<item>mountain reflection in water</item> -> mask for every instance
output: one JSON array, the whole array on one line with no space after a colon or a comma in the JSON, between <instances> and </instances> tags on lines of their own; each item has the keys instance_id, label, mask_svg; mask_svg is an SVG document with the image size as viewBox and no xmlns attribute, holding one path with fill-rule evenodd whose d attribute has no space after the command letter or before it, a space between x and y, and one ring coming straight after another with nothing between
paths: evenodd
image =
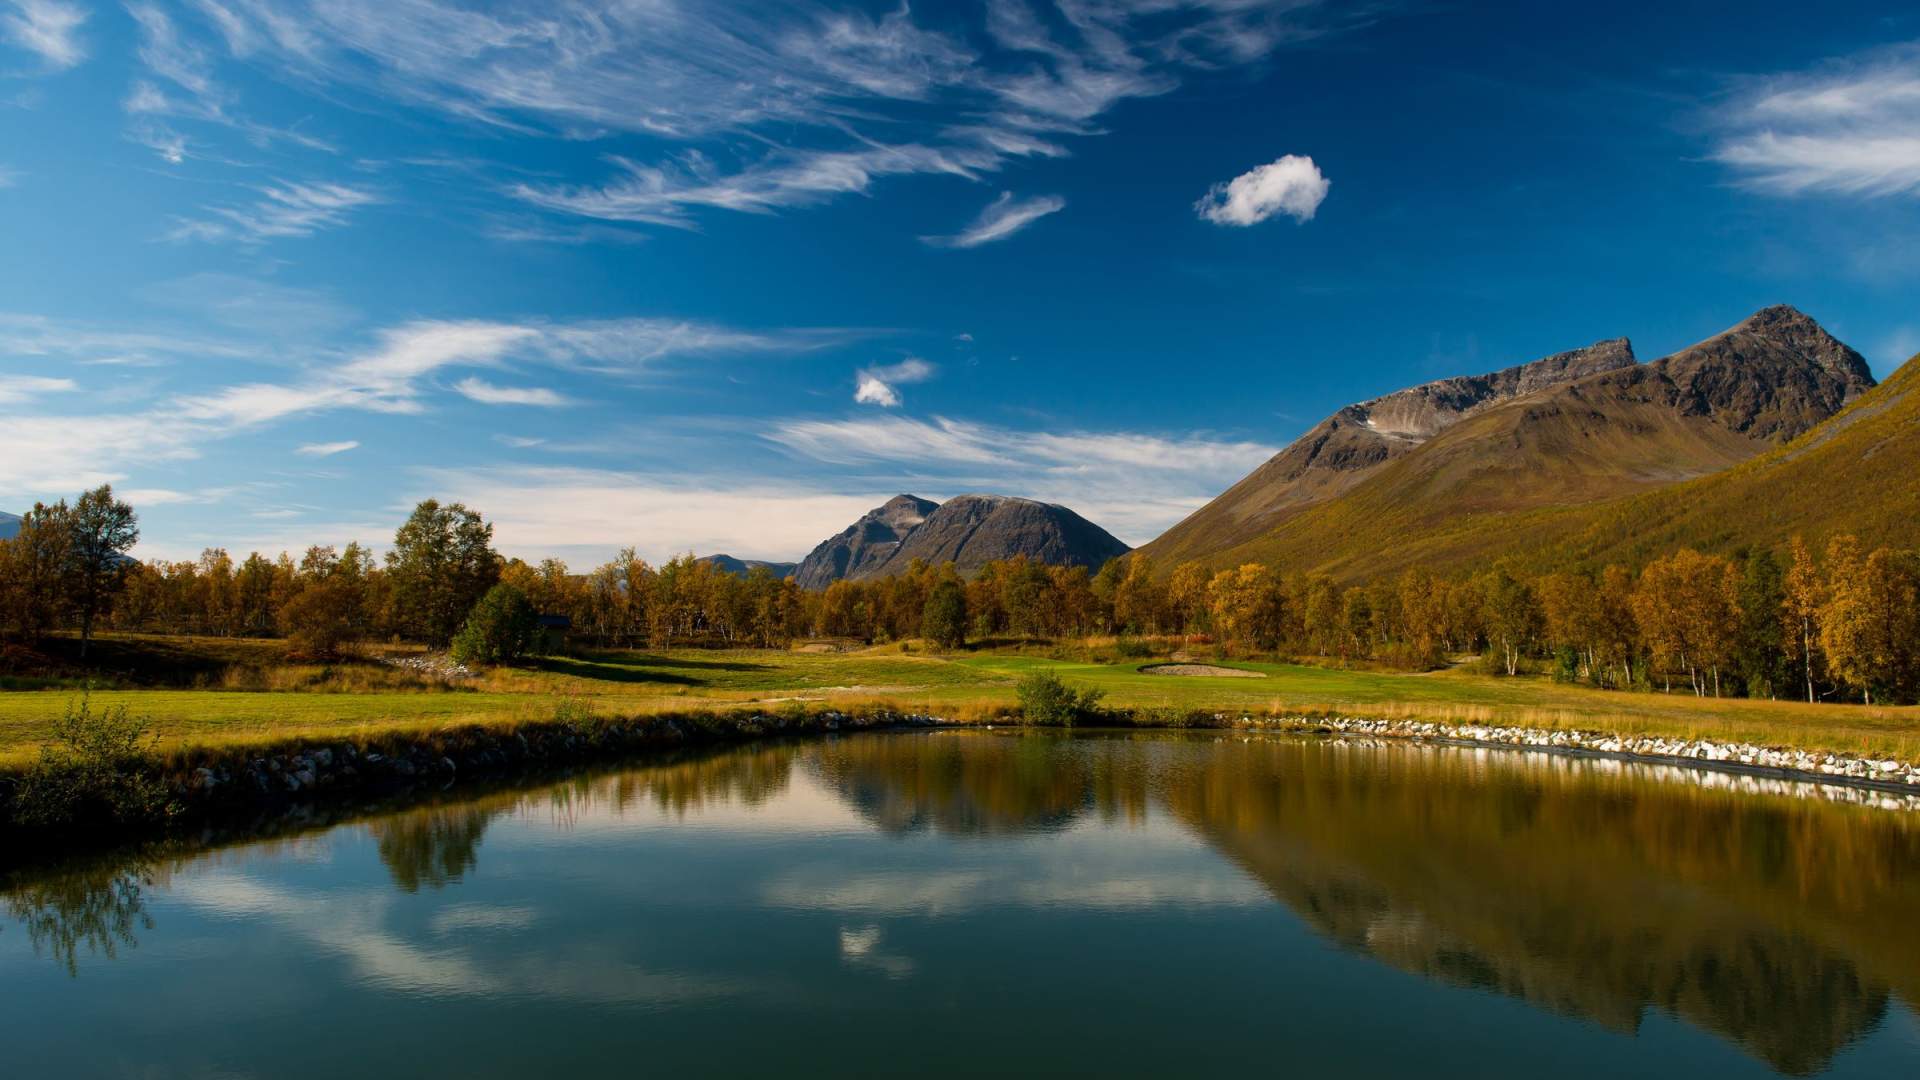
<instances>
[{"instance_id":1,"label":"mountain reflection in water","mask_svg":"<svg viewBox=\"0 0 1920 1080\"><path fill-rule=\"evenodd\" d=\"M882 837L937 836L981 851L1086 827L1127 837L1157 819L1224 857L1316 933L1344 950L1441 984L1487 991L1623 1033L1637 1033L1655 1012L1723 1038L1783 1074L1810 1074L1920 999L1920 826L1912 816L1808 798L1754 795L1648 767L1536 754L1275 737L947 732L745 747L660 765L418 806L342 827L369 837L397 892L444 891L487 876L489 831L505 820L532 821L563 835L646 814L673 824L750 812L770 823L806 813ZM0 908L42 954L86 978L80 957L120 958L156 929L151 903L178 879L207 875L229 858L294 857L332 832L214 849L161 848L14 877L0 894ZM889 955L879 925L840 929L842 959L902 978L917 970L909 959ZM444 915L450 926L487 928L508 917L476 911ZM970 862L962 884L991 893L1000 879ZM1148 901L1180 904L1181 890L1145 883Z\"/></svg>"}]
</instances>

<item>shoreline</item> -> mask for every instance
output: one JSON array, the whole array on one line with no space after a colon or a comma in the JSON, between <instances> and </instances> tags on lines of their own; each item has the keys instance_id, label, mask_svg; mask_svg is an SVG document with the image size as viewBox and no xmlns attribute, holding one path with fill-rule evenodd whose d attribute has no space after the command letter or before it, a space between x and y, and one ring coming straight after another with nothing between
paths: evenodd
<instances>
[{"instance_id":1,"label":"shoreline","mask_svg":"<svg viewBox=\"0 0 1920 1080\"><path fill-rule=\"evenodd\" d=\"M25 769L0 770L0 851L28 855L67 842L122 843L230 819L260 818L320 800L378 797L415 789L455 790L466 778L497 779L525 773L618 763L660 752L784 737L863 731L1028 727L1012 715L963 720L876 704L872 707L776 713L705 711L635 717L461 724L434 730L363 731L334 737L180 749L155 755L149 771L172 795L165 815L149 820L110 822L79 820L30 826L15 821L14 796ZM1824 797L1896 810L1920 810L1920 764L1758 745L1580 730L1310 715L1270 716L1197 713L1171 724L1163 712L1116 712L1082 729L1243 732L1306 735L1544 753L1587 760L1606 760L1771 782L1752 792Z\"/></svg>"}]
</instances>

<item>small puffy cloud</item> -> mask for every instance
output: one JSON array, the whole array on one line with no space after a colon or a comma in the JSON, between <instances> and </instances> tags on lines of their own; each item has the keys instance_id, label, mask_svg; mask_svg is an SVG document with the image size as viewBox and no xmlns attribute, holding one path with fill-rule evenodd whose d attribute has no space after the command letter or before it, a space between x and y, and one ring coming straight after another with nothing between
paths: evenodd
<instances>
[{"instance_id":1,"label":"small puffy cloud","mask_svg":"<svg viewBox=\"0 0 1920 1080\"><path fill-rule=\"evenodd\" d=\"M356 449L361 445L358 441L352 440L309 444L299 446L295 452L303 456L320 457L328 457Z\"/></svg>"},{"instance_id":2,"label":"small puffy cloud","mask_svg":"<svg viewBox=\"0 0 1920 1080\"><path fill-rule=\"evenodd\" d=\"M20 48L38 54L49 70L61 70L75 66L85 58L85 51L79 40L78 31L88 17L84 9L65 0L0 0L0 37L10 41Z\"/></svg>"},{"instance_id":3,"label":"small puffy cloud","mask_svg":"<svg viewBox=\"0 0 1920 1080\"><path fill-rule=\"evenodd\" d=\"M1065 199L1057 196L1039 196L1018 199L1010 192L1003 192L994 202L990 203L970 225L960 233L952 236L925 236L921 239L930 246L966 249L1005 239L1012 236L1040 218L1059 211L1066 206Z\"/></svg>"},{"instance_id":4,"label":"small puffy cloud","mask_svg":"<svg viewBox=\"0 0 1920 1080\"><path fill-rule=\"evenodd\" d=\"M1260 223L1281 212L1302 223L1312 219L1329 191L1330 183L1309 156L1286 155L1271 163L1260 166L1229 181L1215 184L1194 206L1200 217L1215 224L1244 227Z\"/></svg>"},{"instance_id":5,"label":"small puffy cloud","mask_svg":"<svg viewBox=\"0 0 1920 1080\"><path fill-rule=\"evenodd\" d=\"M465 397L480 403L494 405L516 405L546 407L557 407L571 404L570 400L550 389L535 387L508 387L498 386L476 377L469 377L456 384L455 389Z\"/></svg>"},{"instance_id":6,"label":"small puffy cloud","mask_svg":"<svg viewBox=\"0 0 1920 1080\"><path fill-rule=\"evenodd\" d=\"M923 382L931 378L937 370L936 365L916 357L909 357L898 363L867 368L856 375L855 403L876 405L889 408L899 406L902 402L897 386Z\"/></svg>"},{"instance_id":7,"label":"small puffy cloud","mask_svg":"<svg viewBox=\"0 0 1920 1080\"><path fill-rule=\"evenodd\" d=\"M897 392L885 382L866 374L858 376L854 398L856 403L877 405L883 407L898 407L902 400Z\"/></svg>"}]
</instances>

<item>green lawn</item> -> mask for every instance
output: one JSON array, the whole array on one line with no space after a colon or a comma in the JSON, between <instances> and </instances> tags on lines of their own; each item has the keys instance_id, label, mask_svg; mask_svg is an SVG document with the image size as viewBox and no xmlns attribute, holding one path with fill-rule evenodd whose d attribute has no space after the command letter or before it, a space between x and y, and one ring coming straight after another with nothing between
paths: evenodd
<instances>
[{"instance_id":1,"label":"green lawn","mask_svg":"<svg viewBox=\"0 0 1920 1080\"><path fill-rule=\"evenodd\" d=\"M1264 663L1233 663L1265 678L1188 677L1142 674L1148 660L1103 665L993 652L942 657L877 650L845 655L766 651L607 652L494 671L452 689L380 666L237 668L224 679L195 674L196 687L162 687L95 691L95 706L124 704L147 718L168 744L243 741L378 727L431 726L460 721L532 719L550 715L559 697L578 697L604 715L632 715L710 705L777 707L790 702L875 702L981 718L1014 703L1013 684L1026 672L1051 668L1071 683L1100 688L1112 707L1168 707L1234 714L1313 712L1584 727L1794 744L1920 758L1920 710L1695 698L1689 695L1608 692L1561 685L1539 677L1495 678L1459 671L1411 674ZM0 690L0 759L29 755L77 690ZM221 657L253 655L228 643L219 647Z\"/></svg>"}]
</instances>

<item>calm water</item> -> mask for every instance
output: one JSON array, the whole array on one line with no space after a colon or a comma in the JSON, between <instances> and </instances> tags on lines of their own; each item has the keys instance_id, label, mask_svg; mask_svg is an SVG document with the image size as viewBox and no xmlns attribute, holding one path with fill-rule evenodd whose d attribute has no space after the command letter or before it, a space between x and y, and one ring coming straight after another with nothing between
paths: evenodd
<instances>
[{"instance_id":1,"label":"calm water","mask_svg":"<svg viewBox=\"0 0 1920 1080\"><path fill-rule=\"evenodd\" d=\"M0 1042L8 1076L526 1076L590 1069L741 1074L1217 1073L1622 1076L1920 1076L1920 816L1729 790L1726 777L1504 752L1281 739L939 732L763 746L374 817L298 838L104 864L10 883L0 895Z\"/></svg>"}]
</instances>

